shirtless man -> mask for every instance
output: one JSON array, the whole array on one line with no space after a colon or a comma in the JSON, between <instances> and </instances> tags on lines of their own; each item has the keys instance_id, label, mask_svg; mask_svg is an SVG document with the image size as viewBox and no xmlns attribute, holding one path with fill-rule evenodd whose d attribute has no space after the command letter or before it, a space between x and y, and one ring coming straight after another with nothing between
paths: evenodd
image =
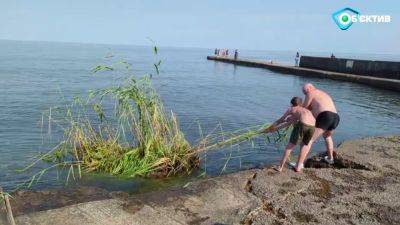
<instances>
[{"instance_id":1,"label":"shirtless man","mask_svg":"<svg viewBox=\"0 0 400 225\"><path fill-rule=\"evenodd\" d=\"M282 171L285 164L290 155L291 151L295 148L297 144L301 144L302 147L309 145L311 139L314 133L315 125L315 119L311 111L306 108L302 107L302 99L298 97L291 98L291 107L285 112L283 116L276 121L263 132L272 132L282 128L286 127L291 124L295 123L293 130L291 134L289 143L287 145L283 156L279 166L277 170L280 172Z\"/></svg>"},{"instance_id":2,"label":"shirtless man","mask_svg":"<svg viewBox=\"0 0 400 225\"><path fill-rule=\"evenodd\" d=\"M300 171L305 160L307 155L309 152L313 143L322 135L324 136L327 151L328 155L325 159L328 163L332 164L334 163L333 150L334 146L333 142L332 137L333 132L339 124L340 118L338 114L334 103L332 99L328 94L323 91L316 88L310 83L306 83L303 87L303 92L306 97L303 106L311 110L313 115L316 119L316 128L312 138L309 145L302 146L298 160L295 170L298 172Z\"/></svg>"}]
</instances>

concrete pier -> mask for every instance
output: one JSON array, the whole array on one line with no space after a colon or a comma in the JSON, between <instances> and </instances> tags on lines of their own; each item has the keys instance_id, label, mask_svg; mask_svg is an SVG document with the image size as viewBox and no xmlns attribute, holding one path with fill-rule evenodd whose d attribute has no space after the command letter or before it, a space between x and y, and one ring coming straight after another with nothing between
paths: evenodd
<instances>
[{"instance_id":1,"label":"concrete pier","mask_svg":"<svg viewBox=\"0 0 400 225\"><path fill-rule=\"evenodd\" d=\"M300 67L305 68L324 70L335 72L344 73L354 74L364 76L371 76L381 78L395 79L400 80L400 62L386 61L369 60L351 59L346 58L326 57L305 56L301 56L300 61Z\"/></svg>"},{"instance_id":2,"label":"concrete pier","mask_svg":"<svg viewBox=\"0 0 400 225\"><path fill-rule=\"evenodd\" d=\"M306 68L292 66L272 63L265 61L246 59L235 59L227 57L215 56L207 56L207 59L217 61L243 66L262 68L268 69L274 71L281 73L287 74L298 75L308 77L315 77L352 82L359 83L379 88L396 91L400 91L400 80L359 75L344 73L335 72L323 70Z\"/></svg>"}]
</instances>

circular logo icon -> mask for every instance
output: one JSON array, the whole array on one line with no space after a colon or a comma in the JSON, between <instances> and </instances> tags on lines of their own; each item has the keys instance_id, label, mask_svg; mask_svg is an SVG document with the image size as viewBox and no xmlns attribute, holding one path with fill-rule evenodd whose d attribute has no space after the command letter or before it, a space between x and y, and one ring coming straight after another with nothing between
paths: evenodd
<instances>
[{"instance_id":1,"label":"circular logo icon","mask_svg":"<svg viewBox=\"0 0 400 225\"><path fill-rule=\"evenodd\" d=\"M350 23L351 21L351 17L349 13L345 12L339 15L339 20L341 24L346 25Z\"/></svg>"}]
</instances>

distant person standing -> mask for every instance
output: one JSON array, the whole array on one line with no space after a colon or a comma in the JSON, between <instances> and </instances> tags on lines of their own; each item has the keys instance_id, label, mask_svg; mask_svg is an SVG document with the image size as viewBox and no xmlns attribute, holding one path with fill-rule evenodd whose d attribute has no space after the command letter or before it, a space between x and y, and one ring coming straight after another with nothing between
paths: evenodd
<instances>
[{"instance_id":1,"label":"distant person standing","mask_svg":"<svg viewBox=\"0 0 400 225\"><path fill-rule=\"evenodd\" d=\"M226 49L226 56L229 56L229 51L230 50Z\"/></svg>"},{"instance_id":2,"label":"distant person standing","mask_svg":"<svg viewBox=\"0 0 400 225\"><path fill-rule=\"evenodd\" d=\"M219 49L215 48L214 55L217 55L218 50Z\"/></svg>"},{"instance_id":3,"label":"distant person standing","mask_svg":"<svg viewBox=\"0 0 400 225\"><path fill-rule=\"evenodd\" d=\"M296 54L295 61L295 66L298 67L299 65L299 60L300 56L298 51Z\"/></svg>"},{"instance_id":4,"label":"distant person standing","mask_svg":"<svg viewBox=\"0 0 400 225\"><path fill-rule=\"evenodd\" d=\"M236 48L234 54L234 59L237 60L238 56L238 50Z\"/></svg>"}]
</instances>

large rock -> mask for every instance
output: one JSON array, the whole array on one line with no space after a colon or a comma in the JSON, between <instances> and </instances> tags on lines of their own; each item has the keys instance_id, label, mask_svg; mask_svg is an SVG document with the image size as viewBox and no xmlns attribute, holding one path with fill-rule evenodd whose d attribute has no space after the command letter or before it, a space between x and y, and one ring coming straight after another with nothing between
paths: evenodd
<instances>
[{"instance_id":1,"label":"large rock","mask_svg":"<svg viewBox=\"0 0 400 225\"><path fill-rule=\"evenodd\" d=\"M329 166L321 161L321 156L312 157L306 164L307 168L301 173L296 173L288 169L281 173L276 172L270 168L244 171L220 177L197 181L178 188L132 196L122 194L116 195L107 195L107 199L77 204L50 210L22 214L16 217L18 224L59 224L63 225L76 224L301 224L400 224L400 137L375 137L345 142L339 147L336 162L333 166Z\"/></svg>"}]
</instances>

